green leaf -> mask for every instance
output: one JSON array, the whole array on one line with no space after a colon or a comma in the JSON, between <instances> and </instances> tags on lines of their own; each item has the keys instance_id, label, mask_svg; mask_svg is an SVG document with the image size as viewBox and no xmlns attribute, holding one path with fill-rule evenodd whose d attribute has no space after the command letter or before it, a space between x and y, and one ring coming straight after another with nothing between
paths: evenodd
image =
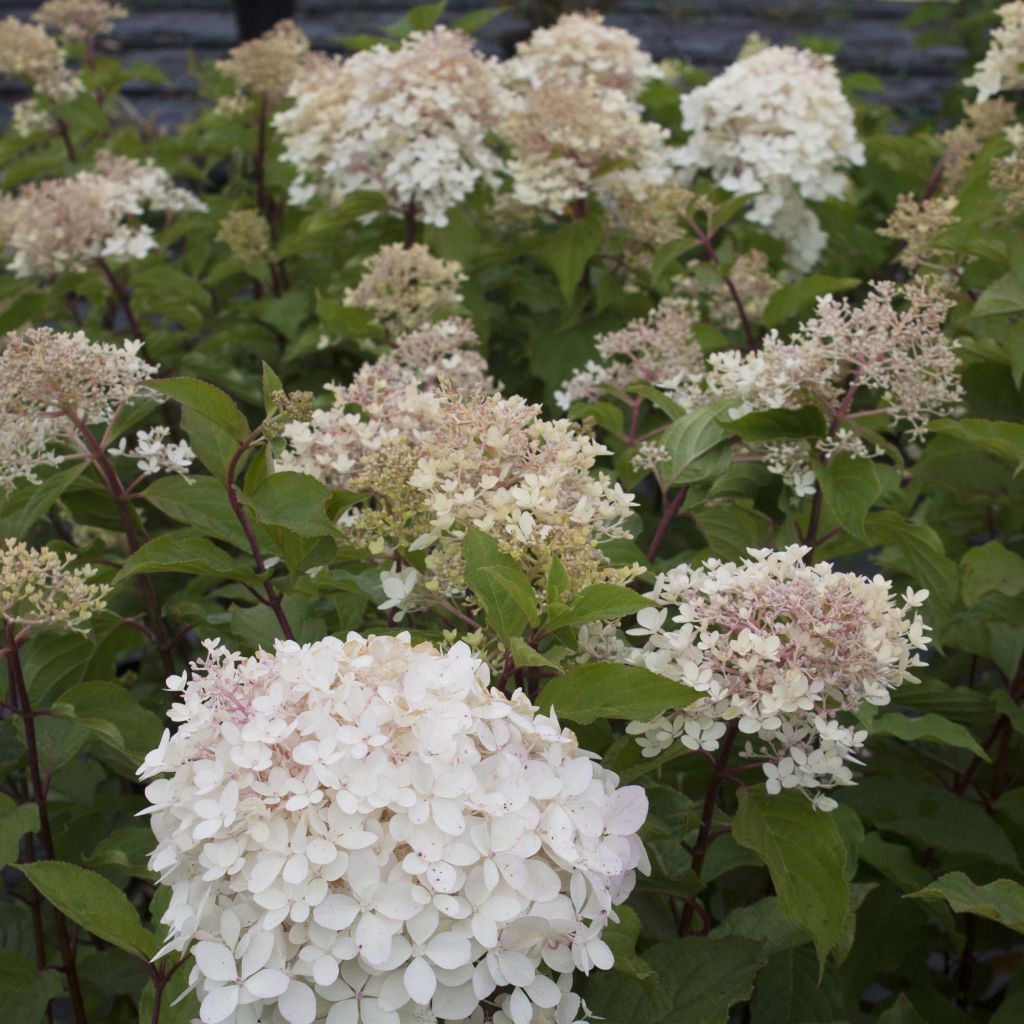
<instances>
[{"instance_id":1,"label":"green leaf","mask_svg":"<svg viewBox=\"0 0 1024 1024\"><path fill-rule=\"evenodd\" d=\"M158 716L140 705L124 687L108 682L85 682L72 687L62 694L52 710L55 715L74 720L87 727L112 748L123 754L136 766L159 742L164 725Z\"/></svg>"},{"instance_id":2,"label":"green leaf","mask_svg":"<svg viewBox=\"0 0 1024 1024\"><path fill-rule=\"evenodd\" d=\"M697 461L727 438L730 433L717 421L727 403L719 402L696 410L675 421L661 437L660 443L668 453L668 459L658 467L667 487L674 483L687 483L704 478Z\"/></svg>"},{"instance_id":3,"label":"green leaf","mask_svg":"<svg viewBox=\"0 0 1024 1024\"><path fill-rule=\"evenodd\" d=\"M804 945L810 940L810 936L804 928L785 917L780 910L778 897L772 896L764 898L749 906L737 906L728 915L723 922L712 930L708 938L715 939L736 936L760 942L765 952L770 955ZM717 840L710 850L718 845Z\"/></svg>"},{"instance_id":4,"label":"green leaf","mask_svg":"<svg viewBox=\"0 0 1024 1024\"><path fill-rule=\"evenodd\" d=\"M136 910L121 891L97 873L71 864L58 861L42 861L18 866L39 893L66 916L97 937L147 961L156 953L158 943L155 936L142 926Z\"/></svg>"},{"instance_id":5,"label":"green leaf","mask_svg":"<svg viewBox=\"0 0 1024 1024\"><path fill-rule=\"evenodd\" d=\"M222 485L226 483L228 470L238 451L239 443L228 431L194 409L184 407L181 416L181 426L185 433L200 462ZM236 476L248 459L248 453L244 453L236 462Z\"/></svg>"},{"instance_id":6,"label":"green leaf","mask_svg":"<svg viewBox=\"0 0 1024 1024\"><path fill-rule=\"evenodd\" d=\"M447 0L438 0L438 2L423 4L410 8L408 12L396 21L384 27L383 31L392 38L403 38L414 31L424 31L433 27L439 20L447 5Z\"/></svg>"},{"instance_id":7,"label":"green leaf","mask_svg":"<svg viewBox=\"0 0 1024 1024\"><path fill-rule=\"evenodd\" d=\"M655 717L669 708L684 708L700 695L680 683L638 666L610 663L596 663L578 666L548 683L535 702L544 712L553 707L560 717L568 718L581 724L588 724L600 718L605 718L646 721Z\"/></svg>"},{"instance_id":8,"label":"green leaf","mask_svg":"<svg viewBox=\"0 0 1024 1024\"><path fill-rule=\"evenodd\" d=\"M484 609L488 624L505 640L518 636L527 625L536 625L540 620L533 589L525 575L517 566L487 565L466 572L466 580Z\"/></svg>"},{"instance_id":9,"label":"green leaf","mask_svg":"<svg viewBox=\"0 0 1024 1024\"><path fill-rule=\"evenodd\" d=\"M262 365L262 390L265 414L271 415L275 408L273 398L274 394L284 390L280 376L264 361Z\"/></svg>"},{"instance_id":10,"label":"green leaf","mask_svg":"<svg viewBox=\"0 0 1024 1024\"><path fill-rule=\"evenodd\" d=\"M46 476L39 485L24 483L7 499L0 511L0 531L4 537L22 538L32 526L48 514L51 508L77 479L89 464L84 460Z\"/></svg>"},{"instance_id":11,"label":"green leaf","mask_svg":"<svg viewBox=\"0 0 1024 1024\"><path fill-rule=\"evenodd\" d=\"M960 420L934 420L929 425L929 429L933 432L958 438L987 451L1016 463L1018 468L1024 461L1024 424L1021 423L982 419L962 419Z\"/></svg>"},{"instance_id":12,"label":"green leaf","mask_svg":"<svg viewBox=\"0 0 1024 1024\"><path fill-rule=\"evenodd\" d=\"M1024 886L1009 879L1000 879L984 885L978 885L962 872L952 872L943 875L924 888L910 894L910 898L930 900L945 900L956 913L971 913L997 922L1017 932L1024 933Z\"/></svg>"},{"instance_id":13,"label":"green leaf","mask_svg":"<svg viewBox=\"0 0 1024 1024\"><path fill-rule=\"evenodd\" d=\"M839 453L823 464L815 462L815 469L825 503L842 527L857 539L866 542L870 541L864 525L866 516L881 493L881 485L873 462L869 459L855 458L846 453Z\"/></svg>"},{"instance_id":14,"label":"green leaf","mask_svg":"<svg viewBox=\"0 0 1024 1024\"><path fill-rule=\"evenodd\" d=\"M653 602L627 587L609 583L598 583L585 588L570 601L569 605L557 614L550 615L545 628L551 631L571 625L577 625L597 620L610 621L634 614L642 608L655 606Z\"/></svg>"},{"instance_id":15,"label":"green leaf","mask_svg":"<svg viewBox=\"0 0 1024 1024\"><path fill-rule=\"evenodd\" d=\"M906 742L931 742L967 750L987 762L991 759L966 727L936 714L925 714L915 717L909 717L889 712L876 718L870 724L870 735L875 736L890 736Z\"/></svg>"},{"instance_id":16,"label":"green leaf","mask_svg":"<svg viewBox=\"0 0 1024 1024\"><path fill-rule=\"evenodd\" d=\"M50 1000L58 998L63 994L63 985L60 974L55 970L39 970L34 963L17 952L0 952L0 1019L6 1024L36 1024L45 1019L47 1006Z\"/></svg>"},{"instance_id":17,"label":"green leaf","mask_svg":"<svg viewBox=\"0 0 1024 1024\"><path fill-rule=\"evenodd\" d=\"M768 867L784 916L807 929L812 935L820 964L841 939L849 901L849 884L845 875L846 849L836 824L831 815L815 810L806 796L790 791L771 796L760 785L741 793L732 834L738 844L754 851Z\"/></svg>"},{"instance_id":18,"label":"green leaf","mask_svg":"<svg viewBox=\"0 0 1024 1024\"><path fill-rule=\"evenodd\" d=\"M152 381L149 385L152 389L176 400L183 406L193 410L223 429L236 441L243 441L250 433L248 422L230 397L218 387L199 379L182 377Z\"/></svg>"},{"instance_id":19,"label":"green leaf","mask_svg":"<svg viewBox=\"0 0 1024 1024\"><path fill-rule=\"evenodd\" d=\"M210 575L250 583L260 581L253 570L205 538L196 536L189 531L174 531L162 535L146 543L126 561L113 580L114 585L139 573L173 572L194 575Z\"/></svg>"},{"instance_id":20,"label":"green leaf","mask_svg":"<svg viewBox=\"0 0 1024 1024\"><path fill-rule=\"evenodd\" d=\"M502 9L498 7L485 7L463 15L454 21L453 26L467 34L474 34L491 21L502 13Z\"/></svg>"},{"instance_id":21,"label":"green leaf","mask_svg":"<svg viewBox=\"0 0 1024 1024\"><path fill-rule=\"evenodd\" d=\"M895 512L883 511L870 514L865 521L867 534L875 544L892 545L897 547L916 588L922 585L930 592L929 604L940 616L947 614L956 596L958 585L957 566L946 556L943 544L937 533L928 526L909 522Z\"/></svg>"},{"instance_id":22,"label":"green leaf","mask_svg":"<svg viewBox=\"0 0 1024 1024\"><path fill-rule=\"evenodd\" d=\"M1004 275L985 288L975 303L969 317L973 319L996 315L1008 315L1024 310L1024 284L1017 275L1011 272Z\"/></svg>"},{"instance_id":23,"label":"green leaf","mask_svg":"<svg viewBox=\"0 0 1024 1024\"><path fill-rule=\"evenodd\" d=\"M924 848L931 848L953 855L986 860L998 866L1019 870L1020 866L1014 846L994 819L979 806L955 795L942 787L912 778L874 776L863 780L843 793L843 801L883 832L904 837Z\"/></svg>"},{"instance_id":24,"label":"green leaf","mask_svg":"<svg viewBox=\"0 0 1024 1024\"><path fill-rule=\"evenodd\" d=\"M544 656L532 647L520 636L513 636L507 639L508 649L515 667L537 667L558 668L557 663Z\"/></svg>"},{"instance_id":25,"label":"green leaf","mask_svg":"<svg viewBox=\"0 0 1024 1024\"><path fill-rule=\"evenodd\" d=\"M810 275L792 284L782 287L772 295L764 315L764 323L769 328L774 327L810 309L814 299L822 295L848 291L858 286L861 282L857 278Z\"/></svg>"},{"instance_id":26,"label":"green leaf","mask_svg":"<svg viewBox=\"0 0 1024 1024\"><path fill-rule=\"evenodd\" d=\"M280 527L307 538L337 536L337 531L324 509L330 495L323 484L310 475L289 471L280 471L272 474L260 482L252 493L241 495L241 502L251 509L259 522L266 526Z\"/></svg>"},{"instance_id":27,"label":"green leaf","mask_svg":"<svg viewBox=\"0 0 1024 1024\"><path fill-rule=\"evenodd\" d=\"M617 972L605 972L592 975L584 993L587 1004L596 1017L602 1018L610 1024L728 1024L730 1007L749 998L756 974L763 961L759 943L742 938L729 937L720 939L685 938L658 945L644 951L644 959L660 980L658 988L650 993L641 982Z\"/></svg>"},{"instance_id":28,"label":"green leaf","mask_svg":"<svg viewBox=\"0 0 1024 1024\"><path fill-rule=\"evenodd\" d=\"M505 642L515 636L519 636L527 625L536 626L540 620L533 587L514 559L502 551L494 539L475 528L469 528L463 543L463 553L466 564L465 579L484 609L488 623Z\"/></svg>"},{"instance_id":29,"label":"green leaf","mask_svg":"<svg viewBox=\"0 0 1024 1024\"><path fill-rule=\"evenodd\" d=\"M776 952L758 974L750 1007L752 1020L793 1023L840 1021L845 1013L841 989L834 974L828 972L819 981L819 966L813 950L808 946Z\"/></svg>"},{"instance_id":30,"label":"green leaf","mask_svg":"<svg viewBox=\"0 0 1024 1024\"><path fill-rule=\"evenodd\" d=\"M821 410L815 406L804 406L797 409L778 409L754 412L736 419L729 419L727 415L720 417L719 422L730 432L751 443L757 443L813 437L824 437L828 428L827 422Z\"/></svg>"},{"instance_id":31,"label":"green leaf","mask_svg":"<svg viewBox=\"0 0 1024 1024\"><path fill-rule=\"evenodd\" d=\"M634 910L627 905L621 905L616 911L620 921L609 923L601 936L615 956L614 969L652 987L656 985L657 977L650 965L645 962L636 951L636 946L642 927L642 923Z\"/></svg>"},{"instance_id":32,"label":"green leaf","mask_svg":"<svg viewBox=\"0 0 1024 1024\"><path fill-rule=\"evenodd\" d=\"M597 252L603 233L602 223L597 218L592 217L573 221L562 226L544 239L540 252L541 258L553 271L557 279L563 300L567 306L571 304L577 287L592 256Z\"/></svg>"},{"instance_id":33,"label":"green leaf","mask_svg":"<svg viewBox=\"0 0 1024 1024\"><path fill-rule=\"evenodd\" d=\"M969 549L961 560L963 601L969 607L974 607L990 594L999 593L1013 598L1024 592L1024 558L1007 548L999 541L991 541L980 546Z\"/></svg>"},{"instance_id":34,"label":"green leaf","mask_svg":"<svg viewBox=\"0 0 1024 1024\"><path fill-rule=\"evenodd\" d=\"M18 862L21 837L27 833L37 832L40 826L38 807L33 803L17 805L11 798L4 794L0 794L0 867Z\"/></svg>"},{"instance_id":35,"label":"green leaf","mask_svg":"<svg viewBox=\"0 0 1024 1024\"><path fill-rule=\"evenodd\" d=\"M203 533L248 552L248 542L228 499L224 486L212 477L171 475L155 480L141 495L151 504L173 520L194 527Z\"/></svg>"}]
</instances>

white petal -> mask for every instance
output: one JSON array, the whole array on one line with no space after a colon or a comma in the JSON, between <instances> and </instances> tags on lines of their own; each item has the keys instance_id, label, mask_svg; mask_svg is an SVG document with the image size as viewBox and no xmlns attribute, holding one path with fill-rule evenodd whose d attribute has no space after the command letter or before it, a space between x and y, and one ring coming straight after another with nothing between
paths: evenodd
<instances>
[{"instance_id":1,"label":"white petal","mask_svg":"<svg viewBox=\"0 0 1024 1024\"><path fill-rule=\"evenodd\" d=\"M246 980L244 987L250 993L260 999L274 999L283 994L289 985L290 979L283 971L268 968L259 971L251 977Z\"/></svg>"},{"instance_id":2,"label":"white petal","mask_svg":"<svg viewBox=\"0 0 1024 1024\"><path fill-rule=\"evenodd\" d=\"M399 1024L400 1018L397 1012L381 1010L376 999L364 999L361 1012L362 1016L362 1024Z\"/></svg>"},{"instance_id":3,"label":"white petal","mask_svg":"<svg viewBox=\"0 0 1024 1024\"><path fill-rule=\"evenodd\" d=\"M368 964L375 965L379 964L386 960L390 953L392 933L376 915L369 913L363 913L356 928L355 937L357 946L361 955Z\"/></svg>"},{"instance_id":4,"label":"white petal","mask_svg":"<svg viewBox=\"0 0 1024 1024\"><path fill-rule=\"evenodd\" d=\"M235 959L232 953L223 944L210 941L201 941L193 947L192 952L200 971L204 977L212 981L229 982L234 982L238 975Z\"/></svg>"},{"instance_id":5,"label":"white petal","mask_svg":"<svg viewBox=\"0 0 1024 1024\"><path fill-rule=\"evenodd\" d=\"M240 975L244 978L248 978L262 969L268 962L273 951L274 943L274 933L266 931L253 931L242 959Z\"/></svg>"},{"instance_id":6,"label":"white petal","mask_svg":"<svg viewBox=\"0 0 1024 1024\"><path fill-rule=\"evenodd\" d=\"M506 1011L514 1024L531 1024L533 1017L533 1007L528 997L522 989L516 988L513 992L506 1006Z\"/></svg>"},{"instance_id":7,"label":"white petal","mask_svg":"<svg viewBox=\"0 0 1024 1024\"><path fill-rule=\"evenodd\" d=\"M406 989L413 1000L420 1005L428 1005L436 989L437 983L435 974L425 958L417 957L412 960L406 969L403 978Z\"/></svg>"},{"instance_id":8,"label":"white petal","mask_svg":"<svg viewBox=\"0 0 1024 1024\"><path fill-rule=\"evenodd\" d=\"M316 997L312 989L302 982L293 980L278 1002L278 1013L290 1024L312 1024L316 1016L317 1002Z\"/></svg>"},{"instance_id":9,"label":"white petal","mask_svg":"<svg viewBox=\"0 0 1024 1024\"><path fill-rule=\"evenodd\" d=\"M207 993L202 1002L200 1009L200 1020L205 1024L219 1024L227 1019L236 1011L240 990L234 983L224 987L215 989Z\"/></svg>"},{"instance_id":10,"label":"white petal","mask_svg":"<svg viewBox=\"0 0 1024 1024\"><path fill-rule=\"evenodd\" d=\"M336 931L340 931L348 927L355 918L359 908L356 902L344 894L335 893L329 895L313 909L313 917L315 922L325 928Z\"/></svg>"},{"instance_id":11,"label":"white petal","mask_svg":"<svg viewBox=\"0 0 1024 1024\"><path fill-rule=\"evenodd\" d=\"M467 938L447 932L437 935L428 944L425 950L427 957L439 967L453 970L471 961L471 947Z\"/></svg>"},{"instance_id":12,"label":"white petal","mask_svg":"<svg viewBox=\"0 0 1024 1024\"><path fill-rule=\"evenodd\" d=\"M333 1005L327 1015L326 1024L358 1024L359 1016L359 1007L356 999L348 998Z\"/></svg>"},{"instance_id":13,"label":"white petal","mask_svg":"<svg viewBox=\"0 0 1024 1024\"><path fill-rule=\"evenodd\" d=\"M563 993L557 984L550 978L544 975L539 974L527 988L527 992L532 1002L537 1006L543 1008L552 1008L558 1005Z\"/></svg>"}]
</instances>

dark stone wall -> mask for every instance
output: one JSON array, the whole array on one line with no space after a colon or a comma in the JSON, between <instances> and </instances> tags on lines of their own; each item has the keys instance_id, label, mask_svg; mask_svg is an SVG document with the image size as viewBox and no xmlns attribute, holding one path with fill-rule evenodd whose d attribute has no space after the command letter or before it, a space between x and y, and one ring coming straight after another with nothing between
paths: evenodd
<instances>
[{"instance_id":1,"label":"dark stone wall","mask_svg":"<svg viewBox=\"0 0 1024 1024\"><path fill-rule=\"evenodd\" d=\"M918 47L915 32L902 23L914 4L889 0L620 0L608 19L636 33L656 58L671 56L686 58L710 72L729 64L749 32L756 31L776 42L794 41L804 35L842 40L837 59L844 70L871 71L885 82L885 100L907 116L934 113L943 92L957 81L963 53L952 46ZM138 83L125 90L143 115L171 126L194 106L193 84L188 73L189 58L211 59L220 55L237 40L237 21L229 0L127 0L133 11L104 45L127 60L154 63L169 77L169 87ZM339 37L373 31L399 17L409 5L387 0L295 0L296 19L320 49L341 49ZM494 20L479 33L483 47L502 54L527 30L524 20L507 12ZM14 0L0 0L0 15L13 14L28 18L35 5ZM488 5L485 0L449 0L448 18ZM0 84L0 104L6 106L19 94L12 82Z\"/></svg>"}]
</instances>

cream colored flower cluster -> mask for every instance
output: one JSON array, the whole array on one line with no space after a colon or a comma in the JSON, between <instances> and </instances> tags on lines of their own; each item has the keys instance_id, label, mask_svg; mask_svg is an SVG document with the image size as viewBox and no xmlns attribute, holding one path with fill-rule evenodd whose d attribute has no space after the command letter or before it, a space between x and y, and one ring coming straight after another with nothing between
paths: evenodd
<instances>
[{"instance_id":1,"label":"cream colored flower cluster","mask_svg":"<svg viewBox=\"0 0 1024 1024\"><path fill-rule=\"evenodd\" d=\"M983 101L999 93L1024 88L1024 73L1021 66L1024 62L1024 0L1012 0L998 8L996 12L1001 23L992 31L988 50L983 58L976 66L972 75L966 79L964 84L977 90L978 100Z\"/></svg>"},{"instance_id":2,"label":"cream colored flower cluster","mask_svg":"<svg viewBox=\"0 0 1024 1024\"><path fill-rule=\"evenodd\" d=\"M888 580L835 571L830 563L803 564L808 548L792 546L782 551L754 550L739 564L710 559L698 568L681 565L658 577L649 596L659 607L639 611L636 628L627 631L643 640L642 648L623 647L622 658L679 681L702 695L695 702L647 723L629 723L626 731L637 736L646 757L654 757L678 742L690 750L716 751L731 722L742 735L752 737L742 754L761 762L770 793L795 787L813 798L819 809L833 809L836 803L822 791L853 783L851 765L867 734L848 722L861 705L888 705L893 689L916 680L912 671L924 664L917 653L928 646L927 628L916 611L928 593L907 591L901 604L894 600Z\"/></svg>"},{"instance_id":3,"label":"cream colored flower cluster","mask_svg":"<svg viewBox=\"0 0 1024 1024\"><path fill-rule=\"evenodd\" d=\"M295 166L299 174L290 192L293 203L306 203L318 192L335 204L352 192L367 189L382 192L395 212L412 212L420 222L444 227L449 209L470 194L479 182L493 182L501 161L485 137L503 118L505 95L498 81L496 62L480 55L467 35L439 26L431 31L412 33L395 51L379 44L341 61L320 57L309 63L290 88L295 104L275 116L274 123L284 142L284 158Z\"/></svg>"},{"instance_id":4,"label":"cream colored flower cluster","mask_svg":"<svg viewBox=\"0 0 1024 1024\"><path fill-rule=\"evenodd\" d=\"M284 430L290 444L281 465L317 476L330 485L372 495L373 506L357 511L346 524L358 541L376 554L424 553L426 594L413 592L419 578L415 569L405 575L405 608L431 595L452 596L466 592L461 543L470 525L491 535L516 561L542 594L552 560L559 558L577 590L596 581L625 581L636 574L638 567L612 567L597 546L603 541L627 535L623 525L633 505L632 497L604 473L594 474L595 462L608 451L566 420L544 421L539 408L519 397L505 398L480 391L424 390L416 373L399 375L378 363L363 368L349 387L334 387L335 408L315 412L310 422L290 424ZM363 415L345 410L358 405Z\"/></svg>"},{"instance_id":5,"label":"cream colored flower cluster","mask_svg":"<svg viewBox=\"0 0 1024 1024\"><path fill-rule=\"evenodd\" d=\"M0 243L9 257L7 268L19 277L46 276L71 271L85 271L98 259L141 259L158 246L152 228L141 219L148 214L206 210L206 205L187 190L174 185L170 175L150 159L144 161L100 151L91 170L83 170L70 177L46 180L27 184L14 196L0 196Z\"/></svg>"},{"instance_id":6,"label":"cream colored flower cluster","mask_svg":"<svg viewBox=\"0 0 1024 1024\"><path fill-rule=\"evenodd\" d=\"M709 83L681 96L683 128L692 134L678 155L681 164L695 171L706 170L725 191L755 196L747 218L763 226L787 243L790 262L801 271L815 264L826 241L817 218L806 202L842 196L847 184L845 168L864 163L864 148L857 138L853 110L843 94L833 57L787 46L768 46L738 60Z\"/></svg>"},{"instance_id":7,"label":"cream colored flower cluster","mask_svg":"<svg viewBox=\"0 0 1024 1024\"><path fill-rule=\"evenodd\" d=\"M0 357L0 485L9 490L19 478L39 482L34 469L41 465L58 465L65 457L51 449L52 444L69 443L74 447L78 424L110 423L127 403L148 393L145 386L158 369L140 358L141 341L125 341L122 346L90 342L83 332L69 334L42 327L7 334Z\"/></svg>"},{"instance_id":8,"label":"cream colored flower cluster","mask_svg":"<svg viewBox=\"0 0 1024 1024\"><path fill-rule=\"evenodd\" d=\"M447 383L456 390L469 393L494 392L498 389L489 373L486 360L479 350L480 340L471 320L459 318L450 318L437 322L428 324L398 336L392 349L377 362L386 366L393 365L411 373L414 380L424 387L431 388Z\"/></svg>"},{"instance_id":9,"label":"cream colored flower cluster","mask_svg":"<svg viewBox=\"0 0 1024 1024\"><path fill-rule=\"evenodd\" d=\"M1003 201L1010 213L1019 213L1024 207L1024 125L1016 124L1006 129L1005 135L1012 147L1009 153L993 160L989 179L991 186L1003 193Z\"/></svg>"},{"instance_id":10,"label":"cream colored flower cluster","mask_svg":"<svg viewBox=\"0 0 1024 1024\"><path fill-rule=\"evenodd\" d=\"M667 182L673 173L673 152L668 146L668 131L657 123L646 121L634 100L624 92L600 86L588 78L580 81L558 77L540 81L526 94L518 98L500 133L510 149L507 164L514 200L528 207L562 215L571 204L583 201L601 184L613 189L624 176L627 187L642 197L648 188Z\"/></svg>"},{"instance_id":11,"label":"cream colored flower cluster","mask_svg":"<svg viewBox=\"0 0 1024 1024\"><path fill-rule=\"evenodd\" d=\"M115 22L128 16L128 10L124 5L103 0L45 0L32 15L33 20L61 36L66 41L86 41L98 35L110 33Z\"/></svg>"},{"instance_id":12,"label":"cream colored flower cluster","mask_svg":"<svg viewBox=\"0 0 1024 1024\"><path fill-rule=\"evenodd\" d=\"M70 554L60 555L48 548L36 549L12 538L7 538L0 550L0 620L13 625L29 626L52 626L77 631L94 615L103 610L110 587L89 582L97 571L93 566L71 567L75 557Z\"/></svg>"},{"instance_id":13,"label":"cream colored flower cluster","mask_svg":"<svg viewBox=\"0 0 1024 1024\"><path fill-rule=\"evenodd\" d=\"M956 194L963 185L972 162L986 142L1014 123L1017 117L1016 106L1010 101L1000 97L974 103L964 103L964 116L961 121L938 137L944 146L941 169L940 191L945 195Z\"/></svg>"},{"instance_id":14,"label":"cream colored flower cluster","mask_svg":"<svg viewBox=\"0 0 1024 1024\"><path fill-rule=\"evenodd\" d=\"M590 360L555 392L555 400L561 409L568 411L576 401L593 401L609 391L627 402L634 397L627 391L631 385L643 383L666 388L672 387L681 380L690 380L704 370L704 356L693 334L693 320L685 304L669 298L663 301L645 317L634 320L619 330L598 337L597 351L601 361Z\"/></svg>"},{"instance_id":15,"label":"cream colored flower cluster","mask_svg":"<svg viewBox=\"0 0 1024 1024\"><path fill-rule=\"evenodd\" d=\"M231 49L227 58L216 62L217 69L232 81L239 90L251 96L264 98L269 105L276 105L284 98L310 54L310 41L303 31L289 18L281 21L257 38L246 41Z\"/></svg>"},{"instance_id":16,"label":"cream colored flower cluster","mask_svg":"<svg viewBox=\"0 0 1024 1024\"><path fill-rule=\"evenodd\" d=\"M0 18L0 76L13 76L24 80L32 87L33 97L16 104L12 113L12 125L19 135L27 136L36 131L51 127L52 123L47 107L50 103L61 103L74 98L84 87L79 76L67 67L65 50L42 28L13 17Z\"/></svg>"},{"instance_id":17,"label":"cream colored flower cluster","mask_svg":"<svg viewBox=\"0 0 1024 1024\"><path fill-rule=\"evenodd\" d=\"M955 343L941 329L952 303L934 283L913 281L902 285L886 282L873 282L870 294L859 307L830 295L819 298L815 316L803 324L787 342L772 330L757 351L730 350L711 354L707 374L684 381L668 392L688 409L724 399L734 420L753 412L818 404L832 428L829 437L817 442L817 452L827 458L843 450L856 457L871 458L873 450L848 426L857 392L871 392L879 399L875 411L884 413L914 441L923 437L931 418L959 413L963 392ZM810 464L815 452L809 442L780 442L754 449L765 457L769 469L784 477L799 497L813 493L816 481Z\"/></svg>"},{"instance_id":18,"label":"cream colored flower cluster","mask_svg":"<svg viewBox=\"0 0 1024 1024\"><path fill-rule=\"evenodd\" d=\"M570 991L573 972L611 968L614 957L600 935L648 862L637 833L647 814L647 799L640 786L621 787L553 716L540 715L520 690L510 697L488 686L488 669L460 642L444 655L428 644L413 646L408 635L364 638L352 633L303 646L278 640L275 650L244 659L211 642L192 672L167 681L180 698L169 714L177 726L139 768L146 787L157 842L149 866L173 892L162 922L170 929L166 949L191 952L203 1023L267 1020L296 1024L403 1024L484 1019L481 1005L503 1012L512 1024L528 1024L550 1014L567 1023L576 1020L581 1000Z\"/></svg>"},{"instance_id":19,"label":"cream colored flower cluster","mask_svg":"<svg viewBox=\"0 0 1024 1024\"><path fill-rule=\"evenodd\" d=\"M949 261L937 244L941 235L958 221L954 212L959 201L953 196L932 196L920 199L910 194L902 194L898 199L883 228L879 229L878 235L904 243L896 258L900 264L912 272L949 271Z\"/></svg>"},{"instance_id":20,"label":"cream colored flower cluster","mask_svg":"<svg viewBox=\"0 0 1024 1024\"><path fill-rule=\"evenodd\" d=\"M367 310L373 314L376 323L392 335L410 331L429 324L445 313L449 313L460 305L463 297L460 289L466 278L459 263L434 256L426 245L418 244L405 247L398 243L384 246L365 261L363 273L356 287L346 290L344 300L346 305Z\"/></svg>"},{"instance_id":21,"label":"cream colored flower cluster","mask_svg":"<svg viewBox=\"0 0 1024 1024\"><path fill-rule=\"evenodd\" d=\"M636 97L649 82L662 78L661 69L640 46L639 40L626 30L607 25L603 17L595 12L571 12L562 15L553 25L536 29L529 38L517 44L516 55L502 64L503 79L513 88L532 88L544 82L562 79L577 83L588 82Z\"/></svg>"}]
</instances>

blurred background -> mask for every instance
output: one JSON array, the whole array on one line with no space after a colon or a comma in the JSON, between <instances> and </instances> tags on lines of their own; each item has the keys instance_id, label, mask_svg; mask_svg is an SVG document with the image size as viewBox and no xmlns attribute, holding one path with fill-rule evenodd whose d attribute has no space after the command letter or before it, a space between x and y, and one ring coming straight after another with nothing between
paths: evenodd
<instances>
[{"instance_id":1,"label":"blurred background","mask_svg":"<svg viewBox=\"0 0 1024 1024\"><path fill-rule=\"evenodd\" d=\"M938 115L942 95L982 50L994 0L718 0L456 0L449 0L442 20L451 21L472 12L500 11L477 31L483 49L507 56L532 27L555 20L565 10L601 9L611 22L630 29L656 58L674 57L687 60L703 71L714 72L731 62L747 36L755 30L774 42L805 42L810 38L835 50L842 71L876 75L884 100L909 119ZM170 128L195 105L195 83L190 71L192 61L218 58L235 42L259 34L283 17L294 17L318 48L345 52L346 37L373 35L405 13L411 5L397 0L123 0L133 12L103 45L123 58L153 64L163 72L165 82L132 82L125 91L143 117ZM10 13L26 19L36 5L22 0L0 0L0 17ZM21 96L15 82L0 83L0 122L6 121L3 108Z\"/></svg>"}]
</instances>

